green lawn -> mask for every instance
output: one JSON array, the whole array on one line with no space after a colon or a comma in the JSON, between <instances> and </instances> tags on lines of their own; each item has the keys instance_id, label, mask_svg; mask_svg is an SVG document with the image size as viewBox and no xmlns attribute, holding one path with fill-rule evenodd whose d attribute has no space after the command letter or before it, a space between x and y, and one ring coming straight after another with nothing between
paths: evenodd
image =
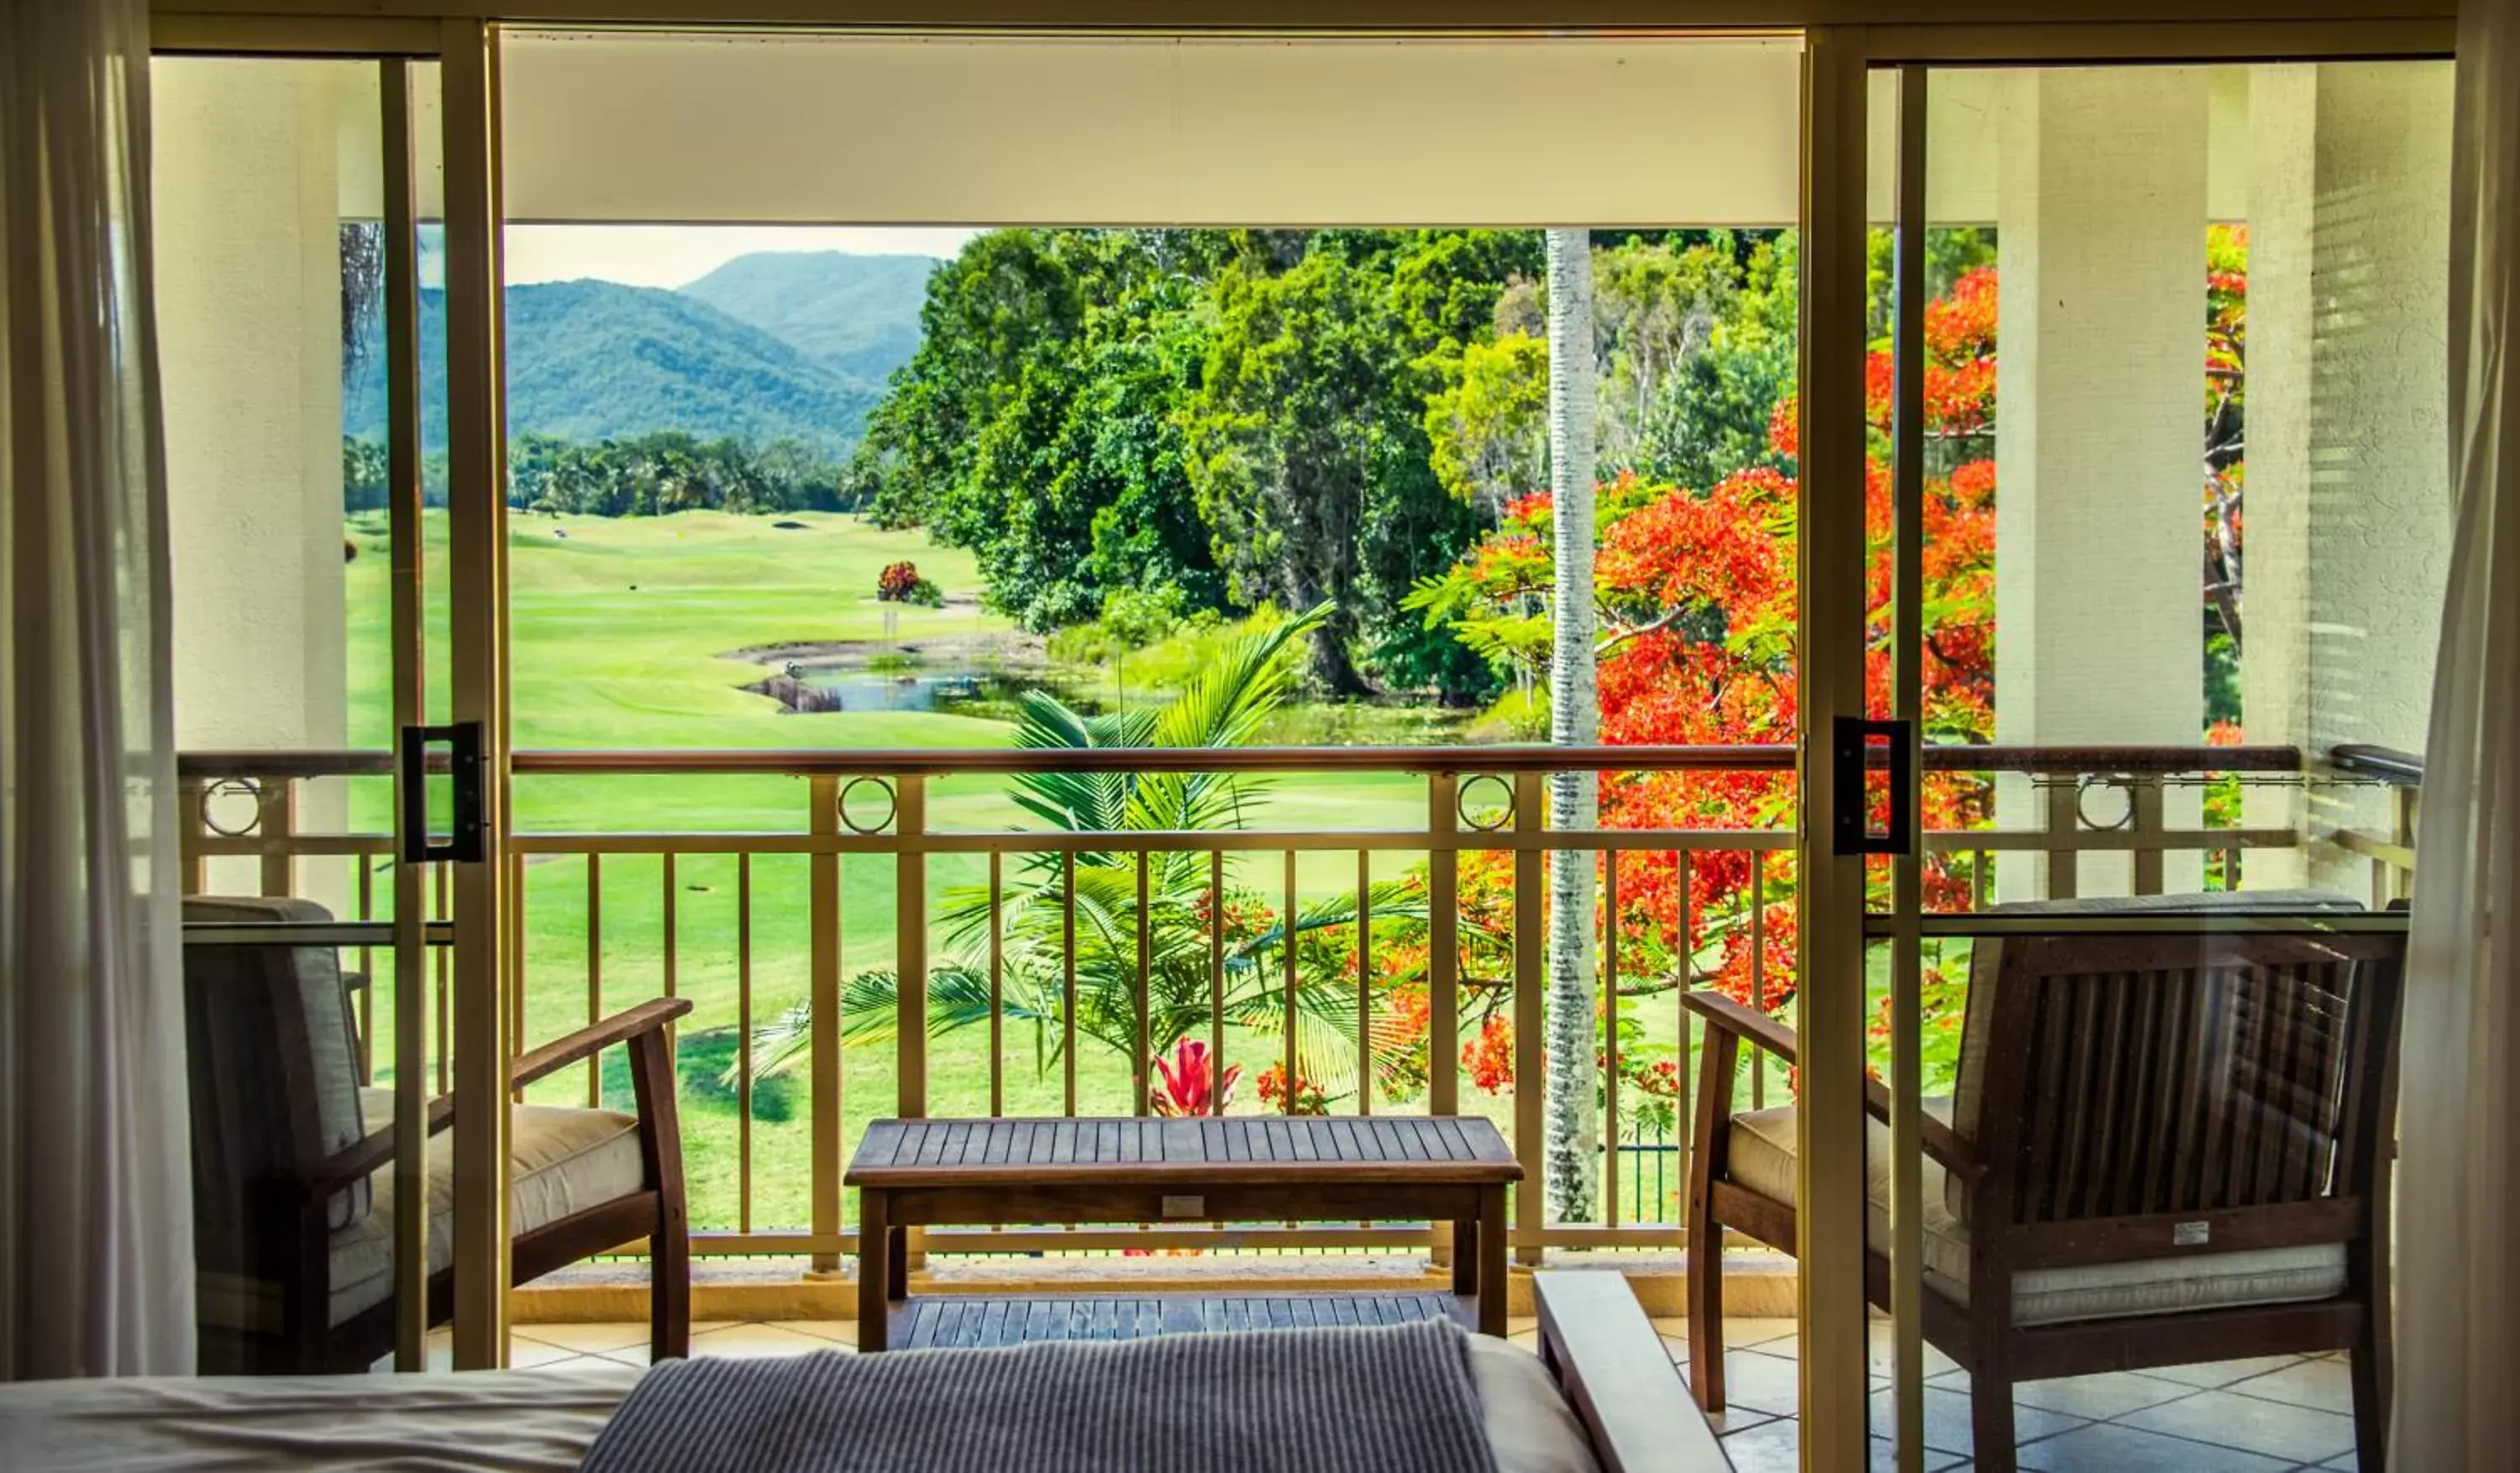
<instances>
[{"instance_id":1,"label":"green lawn","mask_svg":"<svg viewBox=\"0 0 2520 1473\"><path fill-rule=\"evenodd\" d=\"M788 642L989 633L1007 626L969 602L934 610L879 603L872 594L881 566L908 558L950 594L975 594L980 580L969 557L834 513L757 518L698 512L657 518L514 517L511 538L515 740L519 748L981 748L1007 745L1011 729L997 721L922 711L793 715L740 688L775 670L722 657L729 651ZM529 863L525 890L528 1039L539 1040L662 990L663 870L656 856L610 856L592 886L584 859L558 856ZM734 1227L739 1221L740 1113L714 1076L733 1059L742 1000L738 862L731 856L684 857L676 865L678 990L696 1005L683 1034L687 1153L698 1226ZM521 777L516 785L517 824L524 831L803 831L806 783L778 777ZM809 927L803 856L761 856L750 863L750 1010L756 1024L773 1018L806 994ZM352 745L388 745L386 542L382 516L362 516L350 524ZM1250 821L1269 827L1391 828L1423 824L1423 781L1403 776L1342 775L1282 779ZM756 1084L752 1138L754 1228L800 1227L807 1221L806 1083L802 1077ZM890 861L870 855L843 863L844 971L891 961L895 904ZM976 1029L930 1043L930 1109L981 1113L989 1100L986 1034ZM930 826L941 829L1026 827L1000 779L955 778L931 785ZM891 1049L850 1048L841 1072L850 1137L896 1101ZM1049 1114L1060 1106L1058 1071L1037 1072L1033 1037L1011 1026L1004 1065L1009 1109ZM1125 1060L1089 1044L1080 1054L1080 1107L1125 1111L1132 1095ZM1328 852L1303 858L1298 886L1307 900L1354 885L1354 856ZM432 703L443 701L446 591L442 575L428 584ZM352 785L353 826L385 827L388 786L370 780ZM984 877L984 860L942 857L931 863L931 895ZM1229 1039L1228 1054L1254 1074L1282 1048L1276 1037ZM589 905L600 902L602 996L589 1003ZM1255 855L1240 862L1245 879L1277 893L1282 860ZM578 1073L543 1086L536 1098L582 1099L588 1081ZM431 568L443 568L444 520L431 513L425 531ZM379 988L376 1049L389 1054L389 992ZM615 1062L604 1094L626 1103L628 1083ZM1377 872L1397 874L1410 856L1383 856ZM1257 1107L1247 1079L1236 1102ZM1503 1114L1510 1100L1479 1101Z\"/></svg>"}]
</instances>

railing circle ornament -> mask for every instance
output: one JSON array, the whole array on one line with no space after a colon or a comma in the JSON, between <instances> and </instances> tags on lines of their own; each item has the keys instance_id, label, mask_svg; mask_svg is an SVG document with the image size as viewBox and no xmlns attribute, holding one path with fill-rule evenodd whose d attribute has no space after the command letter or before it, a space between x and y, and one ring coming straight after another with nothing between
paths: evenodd
<instances>
[{"instance_id":1,"label":"railing circle ornament","mask_svg":"<svg viewBox=\"0 0 2520 1473\"><path fill-rule=\"evenodd\" d=\"M1512 787L1502 776L1495 774L1476 774L1463 781L1457 789L1456 804L1457 815L1463 826L1474 830L1492 832L1502 830L1512 816ZM1482 784L1492 785L1497 795L1494 808L1473 809L1472 795Z\"/></svg>"},{"instance_id":2,"label":"railing circle ornament","mask_svg":"<svg viewBox=\"0 0 2520 1473\"><path fill-rule=\"evenodd\" d=\"M226 838L242 838L250 835L261 826L261 785L252 778L219 778L203 786L201 799L201 819L203 826L213 833ZM222 822L220 815L222 800L243 798L247 804L240 823Z\"/></svg>"},{"instance_id":3,"label":"railing circle ornament","mask_svg":"<svg viewBox=\"0 0 2520 1473\"><path fill-rule=\"evenodd\" d=\"M2078 780L2075 805L2077 818L2086 829L2104 832L2126 830L2134 826L2136 815L2136 794L2137 779L2123 774L2089 774ZM2094 788L2115 788L2122 793L2125 807L2113 822L2103 824L2093 821L2085 806L2089 795Z\"/></svg>"},{"instance_id":4,"label":"railing circle ornament","mask_svg":"<svg viewBox=\"0 0 2520 1473\"><path fill-rule=\"evenodd\" d=\"M871 775L850 779L842 787L835 800L836 813L839 823L851 831L861 835L874 835L881 833L891 826L897 815L898 801L896 792L888 780ZM861 822L859 814L852 810L852 798L862 786L870 786L882 799L881 815L869 822Z\"/></svg>"}]
</instances>

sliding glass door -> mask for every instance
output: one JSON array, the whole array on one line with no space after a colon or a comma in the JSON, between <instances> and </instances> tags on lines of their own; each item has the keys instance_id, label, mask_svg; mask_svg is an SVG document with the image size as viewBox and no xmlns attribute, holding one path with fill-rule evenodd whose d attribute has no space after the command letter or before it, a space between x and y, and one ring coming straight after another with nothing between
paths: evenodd
<instances>
[{"instance_id":1,"label":"sliding glass door","mask_svg":"<svg viewBox=\"0 0 2520 1473\"><path fill-rule=\"evenodd\" d=\"M458 642L497 608L483 566L500 502L476 495L484 431L464 394L483 335L462 329L489 301L478 244L455 236L464 172L447 166L455 83L438 61L437 32L393 28L375 50L322 55L161 50L153 67L156 292L168 470L199 1269L205 1369L351 1369L387 1355L402 1369L448 1362L453 1347L426 1335L430 1289L499 1281L496 1259L459 1263L444 1221L452 1193L458 1225L504 1199L504 1156L430 1102L487 1073L494 1088L472 1110L494 1126L505 1117L504 1046L470 1054L458 1042L497 953L495 871L484 863L497 819L496 710L483 662ZM320 1237L287 1194L332 1180Z\"/></svg>"},{"instance_id":2,"label":"sliding glass door","mask_svg":"<svg viewBox=\"0 0 2520 1473\"><path fill-rule=\"evenodd\" d=\"M1882 67L1871 72L1866 443L1864 707L1836 725L1840 769L1865 791L1865 1064L1873 1077L1866 1237L1877 1447L1903 1468L2380 1466L2389 1396L2390 1168L2397 1057L2408 856L2448 529L2446 381L2451 67L2439 60L2222 64L2204 58L2143 66Z\"/></svg>"}]
</instances>

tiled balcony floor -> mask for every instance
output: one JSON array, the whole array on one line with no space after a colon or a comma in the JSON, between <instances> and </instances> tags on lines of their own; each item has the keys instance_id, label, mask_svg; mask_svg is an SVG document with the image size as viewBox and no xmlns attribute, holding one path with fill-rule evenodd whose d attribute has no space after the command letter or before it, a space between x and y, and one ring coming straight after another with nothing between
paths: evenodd
<instances>
[{"instance_id":1,"label":"tiled balcony floor","mask_svg":"<svg viewBox=\"0 0 2520 1473\"><path fill-rule=\"evenodd\" d=\"M2037 1473L2273 1473L2354 1467L2348 1368L2343 1356L2275 1358L2039 1382L2016 1388L2016 1423L2020 1465ZM1729 1408L1717 1423L1739 1473L1793 1473L1797 1455L1795 1328L1792 1320L1732 1318L1726 1321ZM526 1324L516 1329L511 1362L521 1369L646 1364L648 1328L641 1323ZM694 1355L777 1356L836 1347L854 1350L855 1323L841 1319L695 1324ZM1925 1430L1927 1473L1951 1473L1970 1467L1968 1378L1928 1347ZM1888 1326L1875 1323L1873 1414L1878 1428L1890 1417ZM1654 1321L1685 1376L1688 1371L1683 1320ZM431 1340L432 1366L445 1365L448 1340L442 1331ZM1889 1444L1875 1438L1873 1467L1892 1468ZM1516 1343L1535 1343L1533 1320L1511 1323Z\"/></svg>"}]
</instances>

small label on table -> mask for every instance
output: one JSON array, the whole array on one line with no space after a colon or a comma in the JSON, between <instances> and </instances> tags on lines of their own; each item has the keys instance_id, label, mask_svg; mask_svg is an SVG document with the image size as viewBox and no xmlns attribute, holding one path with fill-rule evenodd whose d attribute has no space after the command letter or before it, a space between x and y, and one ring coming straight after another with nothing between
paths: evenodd
<instances>
[{"instance_id":1,"label":"small label on table","mask_svg":"<svg viewBox=\"0 0 2520 1473\"><path fill-rule=\"evenodd\" d=\"M1197 1219L1205 1216L1204 1195L1164 1195L1161 1199L1161 1216L1166 1219Z\"/></svg>"},{"instance_id":2,"label":"small label on table","mask_svg":"<svg viewBox=\"0 0 2520 1473\"><path fill-rule=\"evenodd\" d=\"M2173 1238L2175 1246L2187 1247L2206 1245L2210 1240L2210 1223L2202 1221L2192 1221L2174 1224Z\"/></svg>"}]
</instances>

